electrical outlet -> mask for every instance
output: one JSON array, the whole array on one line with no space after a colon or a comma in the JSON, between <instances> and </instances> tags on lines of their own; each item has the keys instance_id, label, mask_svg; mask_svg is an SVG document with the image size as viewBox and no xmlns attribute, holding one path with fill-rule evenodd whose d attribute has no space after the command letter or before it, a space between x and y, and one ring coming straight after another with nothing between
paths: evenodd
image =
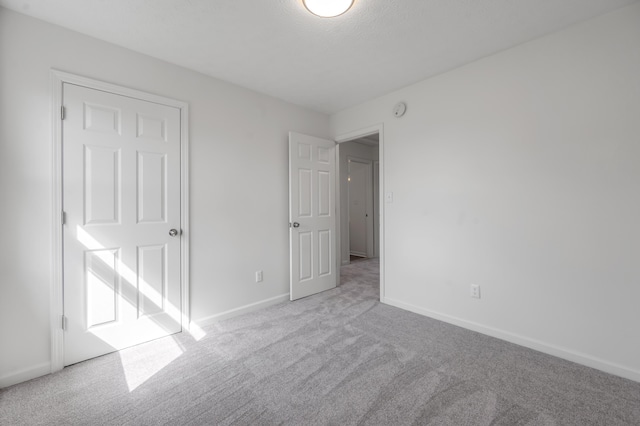
<instances>
[{"instance_id":1,"label":"electrical outlet","mask_svg":"<svg viewBox=\"0 0 640 426\"><path fill-rule=\"evenodd\" d=\"M476 298L480 299L481 295L480 294L480 286L475 284L472 284L471 287L470 294L472 298Z\"/></svg>"},{"instance_id":2,"label":"electrical outlet","mask_svg":"<svg viewBox=\"0 0 640 426\"><path fill-rule=\"evenodd\" d=\"M263 271L261 270L255 272L255 279L256 283L264 281L263 280Z\"/></svg>"}]
</instances>

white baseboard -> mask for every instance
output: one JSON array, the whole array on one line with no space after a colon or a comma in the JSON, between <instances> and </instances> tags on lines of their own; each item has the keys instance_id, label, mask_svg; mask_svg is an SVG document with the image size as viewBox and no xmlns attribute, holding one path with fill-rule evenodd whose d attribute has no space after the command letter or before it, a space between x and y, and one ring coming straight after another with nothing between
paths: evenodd
<instances>
[{"instance_id":1,"label":"white baseboard","mask_svg":"<svg viewBox=\"0 0 640 426\"><path fill-rule=\"evenodd\" d=\"M4 388L16 384L30 380L41 376L46 375L51 373L51 362L46 362L40 364L17 371L0 377L0 388Z\"/></svg>"},{"instance_id":2,"label":"white baseboard","mask_svg":"<svg viewBox=\"0 0 640 426\"><path fill-rule=\"evenodd\" d=\"M250 312L258 310L289 300L290 294L286 293L274 297L250 304L236 308L220 313L193 321L200 327L202 327L220 321L240 315Z\"/></svg>"},{"instance_id":3,"label":"white baseboard","mask_svg":"<svg viewBox=\"0 0 640 426\"><path fill-rule=\"evenodd\" d=\"M502 330L437 312L410 304L388 298L383 298L380 302L393 306L422 315L506 341L586 366L596 369L634 381L640 382L640 371L636 370L573 350Z\"/></svg>"}]
</instances>

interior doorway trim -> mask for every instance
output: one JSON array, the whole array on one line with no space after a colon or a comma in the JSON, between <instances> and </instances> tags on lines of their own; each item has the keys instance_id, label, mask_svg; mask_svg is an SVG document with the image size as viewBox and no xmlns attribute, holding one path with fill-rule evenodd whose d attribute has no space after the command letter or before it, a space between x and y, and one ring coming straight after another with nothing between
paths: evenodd
<instances>
[{"instance_id":1,"label":"interior doorway trim","mask_svg":"<svg viewBox=\"0 0 640 426\"><path fill-rule=\"evenodd\" d=\"M58 371L64 367L64 342L63 319L64 308L63 289L63 244L62 223L63 219L62 206L62 128L63 84L68 83L177 108L180 112L180 174L181 228L182 232L181 245L181 322L182 332L189 329L190 310L189 297L189 243L190 239L189 224L189 149L188 126L188 103L97 80L54 69L50 70L51 85L52 163L52 234L51 238L52 246L51 278L50 289L51 360L51 373Z\"/></svg>"},{"instance_id":2,"label":"interior doorway trim","mask_svg":"<svg viewBox=\"0 0 640 426\"><path fill-rule=\"evenodd\" d=\"M384 194L385 189L384 180L384 125L381 123L335 136L334 140L337 142L336 153L336 158L339 158L340 144L375 134L379 134L379 192L378 196L379 201L379 249L380 271L380 301L384 303L385 297L385 234L384 209L385 211ZM342 256L341 249L341 225L339 220L337 226L336 250L337 250L337 267L339 271ZM339 185L336 185L336 203L337 211L340 211L340 190ZM339 163L338 161L336 175L340 175Z\"/></svg>"}]
</instances>

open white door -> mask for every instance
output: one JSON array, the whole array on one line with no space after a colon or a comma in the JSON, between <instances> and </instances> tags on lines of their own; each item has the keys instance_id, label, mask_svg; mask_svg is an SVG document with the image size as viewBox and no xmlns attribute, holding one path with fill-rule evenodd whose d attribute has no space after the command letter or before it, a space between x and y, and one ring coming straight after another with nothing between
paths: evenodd
<instances>
[{"instance_id":1,"label":"open white door","mask_svg":"<svg viewBox=\"0 0 640 426\"><path fill-rule=\"evenodd\" d=\"M63 123L63 203L66 219L63 231L64 249L64 314L68 322L64 339L64 366L181 331L180 230L180 112L177 108L66 83L63 87L65 117Z\"/></svg>"},{"instance_id":2,"label":"open white door","mask_svg":"<svg viewBox=\"0 0 640 426\"><path fill-rule=\"evenodd\" d=\"M336 268L335 236L336 232L335 189L335 142L292 132L289 135L289 211L290 233L290 299L295 300L336 287L338 276Z\"/></svg>"}]
</instances>

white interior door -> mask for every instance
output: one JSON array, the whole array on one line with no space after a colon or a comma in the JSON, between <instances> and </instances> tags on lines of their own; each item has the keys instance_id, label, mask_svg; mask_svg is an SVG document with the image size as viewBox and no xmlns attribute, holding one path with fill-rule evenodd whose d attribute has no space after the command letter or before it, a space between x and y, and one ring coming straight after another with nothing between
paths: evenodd
<instances>
[{"instance_id":1,"label":"white interior door","mask_svg":"<svg viewBox=\"0 0 640 426\"><path fill-rule=\"evenodd\" d=\"M370 257L368 247L372 239L369 233L369 200L372 195L370 185L371 178L369 175L371 170L370 166L371 162L348 159L348 177L349 243L350 255L362 257Z\"/></svg>"},{"instance_id":2,"label":"white interior door","mask_svg":"<svg viewBox=\"0 0 640 426\"><path fill-rule=\"evenodd\" d=\"M374 161L373 178L373 205L374 233L374 257L379 257L380 253L379 233L380 224L379 219L379 213L380 209L379 198L380 187L379 182L379 161Z\"/></svg>"},{"instance_id":3,"label":"white interior door","mask_svg":"<svg viewBox=\"0 0 640 426\"><path fill-rule=\"evenodd\" d=\"M339 275L336 266L335 238L336 230L335 187L335 142L292 132L289 135L289 200L290 242L290 299L294 300L336 287Z\"/></svg>"},{"instance_id":4,"label":"white interior door","mask_svg":"<svg viewBox=\"0 0 640 426\"><path fill-rule=\"evenodd\" d=\"M63 234L64 311L67 323L64 339L64 365L70 364L181 331L180 257L180 110L176 108L66 83L62 86L65 117L62 124L63 188L63 208L66 217Z\"/></svg>"}]
</instances>

